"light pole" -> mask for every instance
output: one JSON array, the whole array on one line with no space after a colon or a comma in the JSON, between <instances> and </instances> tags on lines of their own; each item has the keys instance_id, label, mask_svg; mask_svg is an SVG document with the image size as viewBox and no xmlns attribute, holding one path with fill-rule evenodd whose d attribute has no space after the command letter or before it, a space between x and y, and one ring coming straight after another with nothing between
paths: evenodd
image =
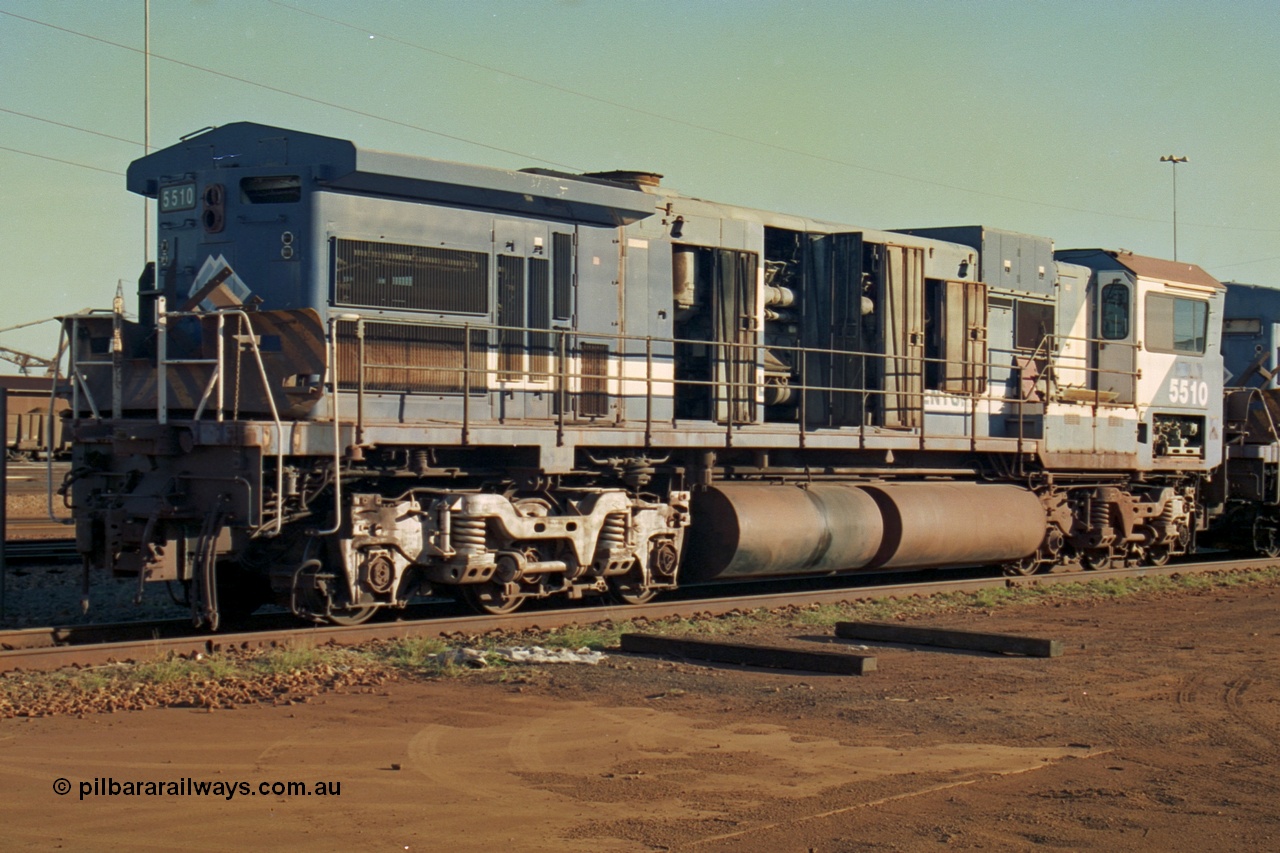
<instances>
[{"instance_id":1,"label":"light pole","mask_svg":"<svg viewBox=\"0 0 1280 853\"><path fill-rule=\"evenodd\" d=\"M1161 156L1160 162L1167 162L1171 164L1173 176L1173 260L1177 261L1177 219L1176 206L1177 202L1176 181L1176 167L1178 163L1184 163L1188 162L1188 158L1184 156L1171 155Z\"/></svg>"}]
</instances>

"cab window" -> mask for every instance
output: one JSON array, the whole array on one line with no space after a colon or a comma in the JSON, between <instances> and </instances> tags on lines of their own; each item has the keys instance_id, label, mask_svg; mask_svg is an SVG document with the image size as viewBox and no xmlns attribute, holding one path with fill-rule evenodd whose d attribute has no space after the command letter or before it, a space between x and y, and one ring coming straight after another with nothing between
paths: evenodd
<instances>
[{"instance_id":1,"label":"cab window","mask_svg":"<svg viewBox=\"0 0 1280 853\"><path fill-rule=\"evenodd\" d=\"M1146 349L1159 352L1200 355L1205 353L1208 312L1208 305L1206 301L1152 293L1146 297Z\"/></svg>"},{"instance_id":2,"label":"cab window","mask_svg":"<svg viewBox=\"0 0 1280 853\"><path fill-rule=\"evenodd\" d=\"M1119 282L1113 282L1103 287L1101 293L1101 337L1106 340L1123 340L1129 337L1130 320L1129 299L1129 290L1127 285Z\"/></svg>"}]
</instances>

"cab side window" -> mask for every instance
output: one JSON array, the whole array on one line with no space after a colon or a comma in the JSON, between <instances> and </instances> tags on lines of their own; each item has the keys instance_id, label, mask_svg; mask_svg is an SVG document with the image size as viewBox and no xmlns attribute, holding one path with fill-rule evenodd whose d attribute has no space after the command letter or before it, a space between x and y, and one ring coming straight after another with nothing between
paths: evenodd
<instances>
[{"instance_id":1,"label":"cab side window","mask_svg":"<svg viewBox=\"0 0 1280 853\"><path fill-rule=\"evenodd\" d=\"M1206 347L1208 303L1204 301L1153 293L1146 297L1146 325L1145 342L1147 350L1170 353L1202 355Z\"/></svg>"},{"instance_id":2,"label":"cab side window","mask_svg":"<svg viewBox=\"0 0 1280 853\"><path fill-rule=\"evenodd\" d=\"M1106 340L1123 340L1129 337L1130 320L1129 290L1127 285L1117 282L1113 282L1103 287L1101 293L1101 337Z\"/></svg>"}]
</instances>

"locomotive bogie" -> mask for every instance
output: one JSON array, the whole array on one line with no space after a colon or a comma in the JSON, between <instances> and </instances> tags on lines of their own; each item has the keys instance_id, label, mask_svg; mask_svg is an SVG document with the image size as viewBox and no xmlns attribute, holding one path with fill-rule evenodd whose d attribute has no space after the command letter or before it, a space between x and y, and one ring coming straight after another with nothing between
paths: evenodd
<instances>
[{"instance_id":1,"label":"locomotive bogie","mask_svg":"<svg viewBox=\"0 0 1280 853\"><path fill-rule=\"evenodd\" d=\"M1191 549L1195 532L1202 525L1197 513L1197 490L1191 485L1144 486L1129 484L1075 489L1070 497L1075 507L1075 522L1067 541L1089 569L1108 565L1114 560L1138 564L1162 564L1172 557L1188 553Z\"/></svg>"},{"instance_id":2,"label":"locomotive bogie","mask_svg":"<svg viewBox=\"0 0 1280 853\"><path fill-rule=\"evenodd\" d=\"M446 587L487 586L483 594L500 600L536 598L562 592L573 598L609 590L608 579L624 578L642 594L675 587L675 570L689 516L689 493L673 491L663 503L643 500L618 489L586 489L533 497L513 497L490 493L439 494L433 491L389 499L373 493L352 495L350 534L339 543L347 569L348 599L359 604L407 604L407 598L393 595L411 570L430 583Z\"/></svg>"}]
</instances>

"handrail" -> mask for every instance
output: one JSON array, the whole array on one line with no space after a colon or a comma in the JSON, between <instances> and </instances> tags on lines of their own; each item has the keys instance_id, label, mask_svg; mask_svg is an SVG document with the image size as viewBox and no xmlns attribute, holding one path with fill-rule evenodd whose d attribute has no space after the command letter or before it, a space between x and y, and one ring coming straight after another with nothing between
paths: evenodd
<instances>
[{"instance_id":1,"label":"handrail","mask_svg":"<svg viewBox=\"0 0 1280 853\"><path fill-rule=\"evenodd\" d=\"M327 346L332 378L330 393L356 392L356 444L361 443L369 420L368 396L374 370L394 370L406 393L462 394L462 436L466 444L476 423L472 395L486 393L491 388L540 388L551 392L554 409L544 416L555 420L558 444L563 445L573 399L601 389L614 401L643 399L643 409L619 410L620 422L643 420L646 445L651 443L661 399L665 408L674 404L673 388L714 388L705 398L713 407L706 420L723 426L726 444L732 443L735 431L756 424L793 424L801 447L813 431L840 426L857 429L861 447L871 425L864 416L832 420L812 411L815 395L857 394L862 412L892 398L894 409L921 413L906 431L923 441L934 422L923 417L930 397L968 401L961 410L972 423L987 405L1018 419L1019 448L1025 443L1026 403L1019 384L1001 392L1017 376L1022 359L1048 365L1032 382L1046 403L1063 401L1056 381L1061 370L1070 370L1093 386L1092 400L1067 401L1105 405L1096 377L1101 374L1137 377L1137 371L1101 370L1088 351L1068 351L1067 341L1103 342L1099 339L1045 334L1032 350L986 345L986 359L964 359L963 375L928 385L928 365L953 363L946 358L822 347L584 332L561 328L441 322L439 318L332 316ZM226 317L235 316L250 330L247 339L264 386L277 439L276 453L282 469L283 426L250 315L241 309L171 312L157 299L157 421L169 421L169 368L181 364L212 366L192 420L201 420L212 407L219 421L224 419L226 384ZM366 335L366 323L452 331L449 336L432 342L444 356L431 364L383 363L369 360L377 354ZM168 335L172 319L186 316L217 319L216 358L169 358ZM515 374L492 363L494 354L503 351L502 332L540 335L556 365L548 370L517 361ZM837 359L864 360L863 376L903 376L911 379L885 387L852 387L814 378L814 367ZM792 416L772 419L764 409L765 351L790 361L784 383L791 396ZM73 410L87 404L95 418L102 418L87 377L91 370L120 366L105 360L77 359L71 346ZM721 353L720 366L696 378L673 375L682 346L702 346ZM587 371L580 344L602 343L609 348L610 367ZM339 377L342 348L354 344L355 373ZM340 418L335 417L335 461L341 466ZM435 373L427 385L415 387L413 374ZM354 324L354 339L338 331L340 321ZM78 334L77 316L61 332ZM1139 349L1136 343L1107 341L1113 345ZM373 385L378 392L395 390ZM673 408L671 422L679 420Z\"/></svg>"},{"instance_id":2,"label":"handrail","mask_svg":"<svg viewBox=\"0 0 1280 853\"><path fill-rule=\"evenodd\" d=\"M464 325L463 392L463 412L462 443L465 445L469 443L470 433L470 408L471 386L470 355L471 327L469 323ZM363 363L359 367L363 376Z\"/></svg>"},{"instance_id":3,"label":"handrail","mask_svg":"<svg viewBox=\"0 0 1280 853\"><path fill-rule=\"evenodd\" d=\"M250 314L241 308L220 308L207 311L167 311L166 298L162 296L156 299L157 337L157 421L162 424L168 424L168 366L179 364L213 364L221 396L222 377L225 376L225 351L222 342L225 326L224 317L234 316L243 321L247 333L242 336L250 345L275 429L276 491L278 504L273 526L268 535L275 536L283 529L284 451L284 432L272 385L268 376ZM171 318L217 316L218 334L217 359L168 359L168 323ZM203 415L203 397L202 405L197 408L197 413ZM222 407L220 398L218 409L220 422Z\"/></svg>"},{"instance_id":4,"label":"handrail","mask_svg":"<svg viewBox=\"0 0 1280 853\"><path fill-rule=\"evenodd\" d=\"M474 341L475 326L423 321L379 318L370 320L379 324L461 330L465 334L457 350L462 356L456 367L438 364L407 364L369 361L367 345L362 356L357 353L357 374L353 383L344 389L357 391L359 427L367 423L368 370L393 369L409 373L457 371L463 380L450 388L435 388L422 393L449 394L468 390L463 396L463 429L468 434L474 425L470 397L477 392L474 380L477 368L486 375L501 373L498 384L554 384L557 427L562 439L568 407L566 398L574 384L585 379L603 380L619 387L608 396L633 400L641 396L627 391L620 386L639 383L645 388L645 422L652 431L654 389L657 385L723 388L730 392L725 401L738 400L731 392L751 393L762 385L756 382L741 383L736 377L692 379L658 375L655 364L673 365L676 356L670 351L656 353L654 344L707 345L705 340L679 338L662 339L606 333L587 335L566 330L521 326L484 326L485 331L522 331L556 336L557 368L534 376L521 373L513 377L486 364L479 368L473 366L477 352L488 356L498 351L499 344ZM971 414L980 400L1018 405L1021 393L1006 396L990 393L999 380L991 380L991 375L1002 371L1011 375L1019 369L1015 359L1049 360L1051 368L1036 378L1044 380L1045 399L1052 399L1052 365L1060 364L1056 354L1047 352L1047 341L1043 340L1034 351L989 346L989 360L964 362L975 376L981 367L988 381L984 390L956 390L937 388L850 388L827 383L805 382L806 359L797 357L793 366L797 380L788 384L805 416L797 420L802 432L809 432L807 392L857 393L868 399L891 396L905 399L909 407L919 409L925 398L935 395L969 399ZM756 354L764 350L792 352L798 356L824 355L899 363L906 366L951 363L941 357L897 356L862 350L843 350L821 347L776 346L760 343L734 343L734 349ZM573 369L580 352L568 342L574 336L588 340L643 343L644 352L626 350L621 346L615 347L611 357L625 363L621 372L604 375ZM726 406L715 420L722 422L731 435L732 428L761 421L741 419L733 406ZM1103 372L1137 377L1137 371L1102 371L1096 367L1076 367L1091 376ZM643 377L628 366L643 361ZM895 374L915 376L916 371L898 369ZM359 329L367 318L350 319ZM758 365L756 358L748 354L746 364ZM1104 403L1098 395L1094 405ZM344 391L341 380L336 387Z\"/></svg>"},{"instance_id":5,"label":"handrail","mask_svg":"<svg viewBox=\"0 0 1280 853\"><path fill-rule=\"evenodd\" d=\"M335 513L332 527L315 531L315 536L327 536L338 532L342 526L342 499L341 478L342 458L340 434L341 424L339 407L341 395L338 391L340 387L339 376L339 362L337 354L337 343L336 324L343 319L335 316L329 319L329 335L326 344L326 356L330 373L331 386L334 390L331 411L333 436L334 480L335 495L334 500Z\"/></svg>"},{"instance_id":6,"label":"handrail","mask_svg":"<svg viewBox=\"0 0 1280 853\"><path fill-rule=\"evenodd\" d=\"M46 490L47 512L50 521L62 525L73 525L74 519L57 518L52 500L55 492L53 469L53 426L56 409L60 371L61 356L66 338L66 330L65 323L60 323L59 340L50 391L48 414L46 421L46 446L48 450L46 457ZM74 347L68 345L68 377L72 379L72 393L74 398L76 385L72 370L75 361L74 354Z\"/></svg>"},{"instance_id":7,"label":"handrail","mask_svg":"<svg viewBox=\"0 0 1280 853\"><path fill-rule=\"evenodd\" d=\"M101 416L85 375L80 368L84 366L96 367L107 366L113 369L113 416L118 417L120 404L120 383L118 377L119 351L122 345L119 333L123 309L123 299L118 296L113 302L113 320L112 355L111 360L78 360L75 343L79 338L79 321L83 318L101 317L105 312L100 310L92 310L87 313L63 316L59 325L59 338L54 364L45 430L46 448L47 513L50 521L63 525L74 525L74 519L57 518L53 504L54 487L53 482L53 426L56 415L56 403L59 389L60 365L63 352L67 354L67 378L70 383L72 414L79 413L81 393L83 394L94 420L101 420ZM69 341L66 324L71 321L72 330Z\"/></svg>"},{"instance_id":8,"label":"handrail","mask_svg":"<svg viewBox=\"0 0 1280 853\"><path fill-rule=\"evenodd\" d=\"M740 419L732 403L740 401L741 393L750 393L763 386L760 382L741 383L734 370L722 378L702 379L659 377L654 369L655 362L670 365L676 360L673 348L683 345L717 346L717 343L688 338L659 338L612 333L585 333L520 325L485 325L485 331L549 334L557 337L557 370L539 372L537 379L523 373L508 379L508 371L500 371L487 365L480 369L486 375L498 373L498 387L514 384L540 384L553 382L557 401L556 417L558 430L563 430L567 407L562 398L579 379L602 379L621 388L610 397L633 398L638 396L622 389L626 384L640 382L645 388L646 423L652 419L654 386L677 384L687 387L721 388L728 393L718 401L723 406L721 420L731 436L733 428L761 421ZM1051 396L1052 366L1058 364L1061 353L1049 352L1046 344L1052 336L1046 336L1032 352L1012 347L988 347L987 361L966 361L976 378L978 367L983 369L985 388L970 391L936 388L852 388L820 383L805 383L806 356L862 357L871 361L892 361L899 365L894 375L917 375L912 365L919 366L922 377L924 365L951 363L940 357L887 355L881 352L846 350L826 347L772 346L765 343L735 343L723 346L724 350L749 351L747 364L759 366L759 352L765 350L794 352L797 357L792 368L800 382L787 383L792 392L799 394L796 405L805 411L801 433L809 432L807 392L858 393L867 398L894 396L904 398L913 408L922 405L924 398L938 394L969 400L972 412L980 399L1015 405L1015 414L1023 415L1017 404L1023 401L1019 392L1006 397L991 392L997 381L990 377L1003 371L1013 375L1019 369L1015 359L1048 360L1051 366L1037 380L1043 378L1047 401ZM396 369L410 373L456 371L463 379L452 388L434 388L425 393L459 393L466 388L463 398L463 428L470 430L472 424L470 397L475 390L472 364L476 351L472 324L460 325L432 320L371 318L376 324L462 330L461 364L390 364L357 358L357 381L355 391L359 392L362 383L367 393L366 372L373 369ZM583 338L587 341L607 341L616 343L611 356L624 364L619 374L600 375L570 368L580 354L569 342L571 337ZM644 378L638 378L627 366L644 359ZM480 343L486 355L499 351L500 343ZM1076 368L1091 376L1103 372L1095 366L1082 365ZM639 342L644 348L644 352L628 351L622 343ZM672 351L654 353L655 342L670 346ZM1106 370L1106 373L1137 376L1137 371ZM1001 361L1000 356L1008 356L1010 361ZM1056 336L1062 342L1070 336ZM413 388L405 388L406 392L413 393ZM740 355L737 364L744 362Z\"/></svg>"},{"instance_id":9,"label":"handrail","mask_svg":"<svg viewBox=\"0 0 1280 853\"><path fill-rule=\"evenodd\" d=\"M223 422L224 416L223 408L224 396L223 386L224 350L224 332L225 328L224 315L220 314L217 317L216 350L216 358L212 360L214 368L193 416L194 421L201 420L206 404L215 386L218 390L218 399L216 407L216 421ZM185 360L170 360L167 364L203 364L212 361L205 359L189 359Z\"/></svg>"}]
</instances>

